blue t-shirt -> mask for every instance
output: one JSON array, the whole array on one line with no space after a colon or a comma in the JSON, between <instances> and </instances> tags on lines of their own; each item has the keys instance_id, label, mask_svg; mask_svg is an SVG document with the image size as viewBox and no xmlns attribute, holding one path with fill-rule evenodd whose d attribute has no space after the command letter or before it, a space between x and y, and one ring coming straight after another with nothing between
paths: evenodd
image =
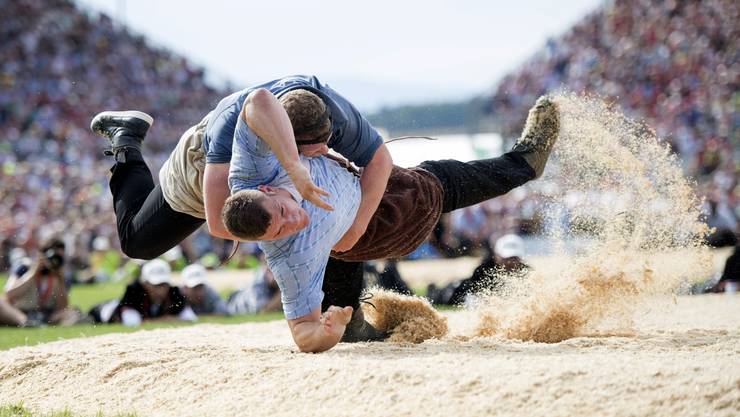
<instances>
[{"instance_id":1,"label":"blue t-shirt","mask_svg":"<svg viewBox=\"0 0 740 417\"><path fill-rule=\"evenodd\" d=\"M230 163L232 154L232 147L236 125L246 97L253 91L259 88L266 88L277 97L296 89L306 89L318 95L328 106L332 122L333 133L328 146L359 166L364 167L371 161L377 149L383 142L380 135L350 102L326 85L322 85L315 76L296 75L283 78L233 93L222 100L212 112L207 125L203 142L207 163Z\"/></svg>"},{"instance_id":2,"label":"blue t-shirt","mask_svg":"<svg viewBox=\"0 0 740 417\"><path fill-rule=\"evenodd\" d=\"M307 165L311 178L316 185L331 194L325 200L334 207L334 211L326 211L303 199L301 206L308 214L310 222L306 228L293 235L281 240L260 242L259 246L265 254L267 262L280 288L284 313L287 319L295 319L306 315L320 306L324 295L322 288L324 273L331 250L353 223L361 200L360 179L333 160L323 157L311 158L301 157L302 162ZM287 175L270 148L239 118L235 134L233 152L233 162L230 167L229 182L232 194L243 189L255 189L258 185L269 184L275 186L286 183Z\"/></svg>"}]
</instances>

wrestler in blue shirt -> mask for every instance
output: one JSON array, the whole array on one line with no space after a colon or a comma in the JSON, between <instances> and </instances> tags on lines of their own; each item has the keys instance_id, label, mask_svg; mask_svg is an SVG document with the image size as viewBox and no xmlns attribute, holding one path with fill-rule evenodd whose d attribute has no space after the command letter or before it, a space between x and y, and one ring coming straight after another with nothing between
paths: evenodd
<instances>
[{"instance_id":1,"label":"wrestler in blue shirt","mask_svg":"<svg viewBox=\"0 0 740 417\"><path fill-rule=\"evenodd\" d=\"M292 199L299 203L304 212L296 211L296 227L312 219L301 232L280 240L279 236L292 230L275 230L277 239L260 241L259 246L265 253L267 262L280 288L284 312L287 319L292 320L309 315L312 311L320 308L323 297L322 284L327 261L334 243L340 239L352 224L360 203L361 195L358 176L347 174L347 169L333 160L323 157L308 158L301 155L300 161L309 170L311 179L319 187L330 193L326 198L335 210L327 211L307 202L295 191L287 174L268 145L249 128L244 120L240 118L236 128L229 181L232 194L245 189L258 189L273 192L287 191ZM288 206L277 209L285 210Z\"/></svg>"}]
</instances>

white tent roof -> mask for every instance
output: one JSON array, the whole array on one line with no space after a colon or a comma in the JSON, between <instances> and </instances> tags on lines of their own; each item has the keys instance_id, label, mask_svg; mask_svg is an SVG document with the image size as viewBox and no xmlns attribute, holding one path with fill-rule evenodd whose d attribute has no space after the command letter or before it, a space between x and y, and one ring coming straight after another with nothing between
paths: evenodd
<instances>
[{"instance_id":1,"label":"white tent roof","mask_svg":"<svg viewBox=\"0 0 740 417\"><path fill-rule=\"evenodd\" d=\"M491 133L468 135L464 134L431 136L439 139L434 141L422 139L408 139L397 141L387 144L389 150L394 160L394 164L403 167L415 166L426 160L456 159L462 161L467 161L500 155L503 141L500 135Z\"/></svg>"}]
</instances>

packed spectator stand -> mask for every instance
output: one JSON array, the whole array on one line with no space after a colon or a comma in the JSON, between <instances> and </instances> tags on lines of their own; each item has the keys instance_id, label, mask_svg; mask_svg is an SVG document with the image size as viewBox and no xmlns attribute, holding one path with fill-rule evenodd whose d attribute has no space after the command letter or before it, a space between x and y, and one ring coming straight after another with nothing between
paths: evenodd
<instances>
[{"instance_id":1,"label":"packed spectator stand","mask_svg":"<svg viewBox=\"0 0 740 417\"><path fill-rule=\"evenodd\" d=\"M9 250L17 246L31 253L46 236L63 233L71 259L86 260L95 237L104 236L115 246L117 240L108 181L111 162L102 156L106 143L88 130L89 121L96 112L105 109L145 109L155 117L156 121L146 141L146 155L154 174L183 132L215 105L225 93L208 86L204 79L204 70L165 49L150 45L146 39L117 25L107 16L87 13L68 0L0 1L0 139L0 239L3 243L2 271L7 269Z\"/></svg>"}]
</instances>

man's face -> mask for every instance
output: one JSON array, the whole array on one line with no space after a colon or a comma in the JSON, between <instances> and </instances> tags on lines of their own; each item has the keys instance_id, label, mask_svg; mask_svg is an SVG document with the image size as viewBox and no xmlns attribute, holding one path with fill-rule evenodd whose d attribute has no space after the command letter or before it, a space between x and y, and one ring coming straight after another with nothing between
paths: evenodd
<instances>
[{"instance_id":1,"label":"man's face","mask_svg":"<svg viewBox=\"0 0 740 417\"><path fill-rule=\"evenodd\" d=\"M198 285L192 288L186 287L182 287L182 292L183 294L191 304L195 304L198 305L204 301L205 297L205 285Z\"/></svg>"},{"instance_id":2,"label":"man's face","mask_svg":"<svg viewBox=\"0 0 740 417\"><path fill-rule=\"evenodd\" d=\"M268 186L260 186L259 189L266 194L267 198L261 203L270 215L271 222L266 232L259 240L279 240L290 236L305 228L309 223L309 218L307 214L295 200L290 195L287 191Z\"/></svg>"},{"instance_id":3,"label":"man's face","mask_svg":"<svg viewBox=\"0 0 740 417\"><path fill-rule=\"evenodd\" d=\"M143 285L147 292L152 303L157 304L162 304L166 299L170 289L170 286L167 284L160 284L154 285L144 281Z\"/></svg>"}]
</instances>

